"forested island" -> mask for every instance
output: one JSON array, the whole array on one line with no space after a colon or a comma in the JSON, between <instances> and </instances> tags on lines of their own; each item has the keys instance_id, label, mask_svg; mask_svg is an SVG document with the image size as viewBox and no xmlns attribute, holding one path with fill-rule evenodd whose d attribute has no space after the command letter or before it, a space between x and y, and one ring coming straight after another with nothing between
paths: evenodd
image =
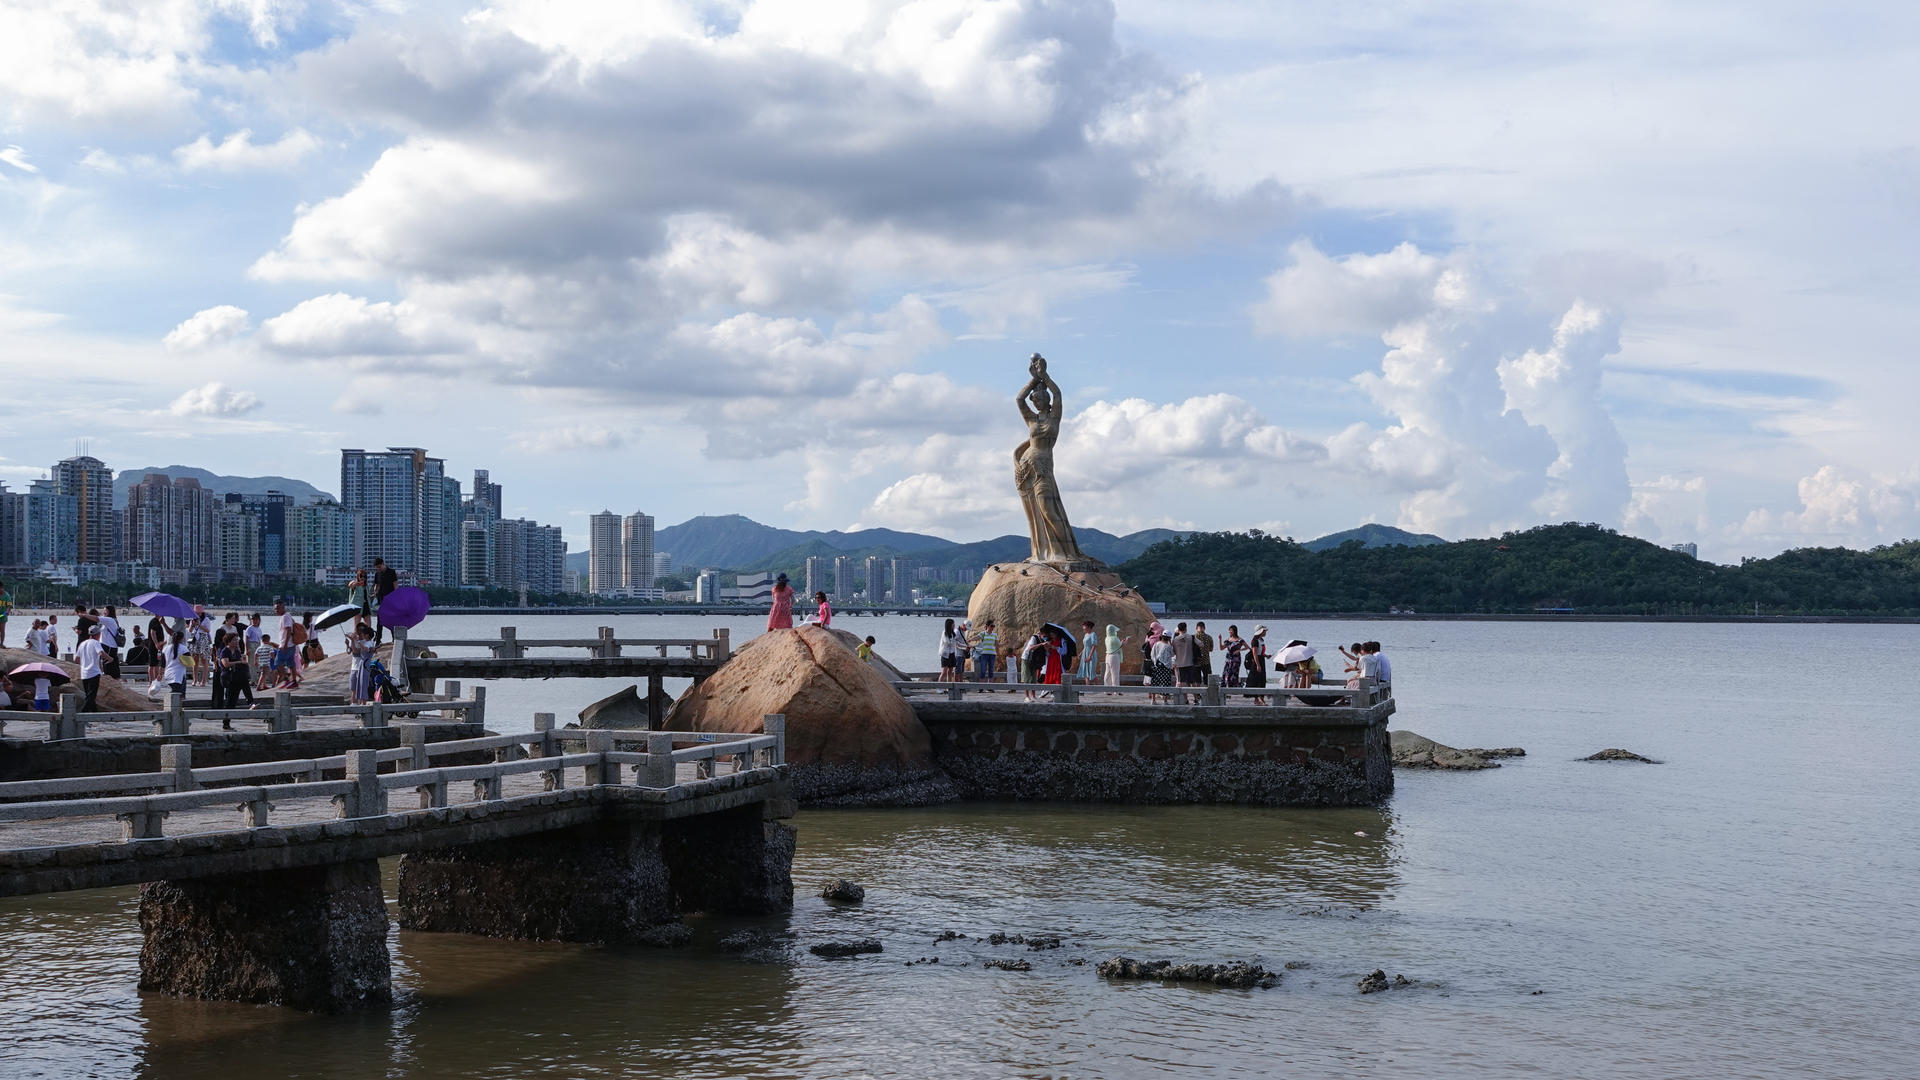
<instances>
[{"instance_id":1,"label":"forested island","mask_svg":"<svg viewBox=\"0 0 1920 1080\"><path fill-rule=\"evenodd\" d=\"M1537 527L1492 538L1413 546L1366 546L1358 540L1317 552L1286 538L1259 533L1198 533L1161 542L1117 568L1126 581L1173 610L1502 614L1544 611L1632 615L1753 615L1828 615L1920 615L1920 541L1909 540L1864 551L1842 548L1803 548L1733 566L1718 565L1598 526L1570 523Z\"/></svg>"}]
</instances>

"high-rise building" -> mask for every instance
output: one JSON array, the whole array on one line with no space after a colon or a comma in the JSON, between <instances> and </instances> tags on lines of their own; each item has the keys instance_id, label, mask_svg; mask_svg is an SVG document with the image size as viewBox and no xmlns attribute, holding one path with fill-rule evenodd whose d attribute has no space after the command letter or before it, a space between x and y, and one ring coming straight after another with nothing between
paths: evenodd
<instances>
[{"instance_id":1,"label":"high-rise building","mask_svg":"<svg viewBox=\"0 0 1920 1080\"><path fill-rule=\"evenodd\" d=\"M389 447L384 453L343 448L341 468L341 505L364 512L364 545L368 559L379 557L398 572L412 574L425 583L457 581L459 566L459 508L458 483L445 477L443 459L431 457L421 448Z\"/></svg>"},{"instance_id":2,"label":"high-rise building","mask_svg":"<svg viewBox=\"0 0 1920 1080\"><path fill-rule=\"evenodd\" d=\"M165 473L149 473L129 488L123 517L124 539L122 548L127 560L163 569L217 575L219 567L219 535L215 514L222 501L192 477L171 478Z\"/></svg>"},{"instance_id":3,"label":"high-rise building","mask_svg":"<svg viewBox=\"0 0 1920 1080\"><path fill-rule=\"evenodd\" d=\"M622 535L621 517L607 510L589 516L589 571L588 592L604 596L611 595L624 587Z\"/></svg>"},{"instance_id":4,"label":"high-rise building","mask_svg":"<svg viewBox=\"0 0 1920 1080\"><path fill-rule=\"evenodd\" d=\"M695 599L698 604L714 604L720 601L720 575L717 570L707 569L699 572L696 581Z\"/></svg>"},{"instance_id":5,"label":"high-rise building","mask_svg":"<svg viewBox=\"0 0 1920 1080\"><path fill-rule=\"evenodd\" d=\"M24 567L28 565L27 554L27 497L25 492L9 492L4 482L0 482L0 567Z\"/></svg>"},{"instance_id":6,"label":"high-rise building","mask_svg":"<svg viewBox=\"0 0 1920 1080\"><path fill-rule=\"evenodd\" d=\"M251 585L258 585L264 577L260 552L260 531L255 517L246 511L239 497L229 496L215 507L215 528L218 538L217 565L222 580Z\"/></svg>"},{"instance_id":7,"label":"high-rise building","mask_svg":"<svg viewBox=\"0 0 1920 1080\"><path fill-rule=\"evenodd\" d=\"M827 592L827 559L822 556L810 556L806 558L804 574L805 584L805 596L811 598L815 592Z\"/></svg>"},{"instance_id":8,"label":"high-rise building","mask_svg":"<svg viewBox=\"0 0 1920 1080\"><path fill-rule=\"evenodd\" d=\"M365 568L367 561L364 545L365 514L328 499L320 499L305 505L284 507L284 572L306 583L324 580L326 571L349 571Z\"/></svg>"},{"instance_id":9,"label":"high-rise building","mask_svg":"<svg viewBox=\"0 0 1920 1080\"><path fill-rule=\"evenodd\" d=\"M656 585L662 579L672 576L671 554L666 552L655 551L654 556L654 576Z\"/></svg>"},{"instance_id":10,"label":"high-rise building","mask_svg":"<svg viewBox=\"0 0 1920 1080\"><path fill-rule=\"evenodd\" d=\"M288 515L294 504L293 496L274 490L263 493L249 494L229 493L224 498L229 505L238 504L241 510L253 519L258 535L259 569L269 577L290 573Z\"/></svg>"},{"instance_id":11,"label":"high-rise building","mask_svg":"<svg viewBox=\"0 0 1920 1080\"><path fill-rule=\"evenodd\" d=\"M882 602L885 596L883 589L884 584L885 562L878 556L870 556L865 559L865 573L866 603L877 604Z\"/></svg>"},{"instance_id":12,"label":"high-rise building","mask_svg":"<svg viewBox=\"0 0 1920 1080\"><path fill-rule=\"evenodd\" d=\"M483 588L492 583L494 568L493 537L486 523L470 516L461 522L460 570L457 581L464 587Z\"/></svg>"},{"instance_id":13,"label":"high-rise building","mask_svg":"<svg viewBox=\"0 0 1920 1080\"><path fill-rule=\"evenodd\" d=\"M1685 542L1671 545L1670 550L1684 554L1692 558L1698 558L1698 553L1697 544L1692 542Z\"/></svg>"},{"instance_id":14,"label":"high-rise building","mask_svg":"<svg viewBox=\"0 0 1920 1080\"><path fill-rule=\"evenodd\" d=\"M852 557L843 555L835 558L833 565L833 588L832 595L835 602L844 604L852 602L854 590L852 578Z\"/></svg>"},{"instance_id":15,"label":"high-rise building","mask_svg":"<svg viewBox=\"0 0 1920 1080\"><path fill-rule=\"evenodd\" d=\"M30 482L26 505L26 563L32 566L47 564L71 566L79 560L79 508L77 496L60 492L56 479L47 478Z\"/></svg>"},{"instance_id":16,"label":"high-rise building","mask_svg":"<svg viewBox=\"0 0 1920 1080\"><path fill-rule=\"evenodd\" d=\"M476 469L473 474L472 503L476 509L484 509L488 521L498 521L503 517L502 494L502 485L490 482L490 470Z\"/></svg>"},{"instance_id":17,"label":"high-rise building","mask_svg":"<svg viewBox=\"0 0 1920 1080\"><path fill-rule=\"evenodd\" d=\"M637 511L622 518L623 586L630 594L641 595L638 591L654 588L654 519L649 515Z\"/></svg>"},{"instance_id":18,"label":"high-rise building","mask_svg":"<svg viewBox=\"0 0 1920 1080\"><path fill-rule=\"evenodd\" d=\"M116 561L119 543L114 528L113 472L96 458L83 455L59 461L52 470L56 491L77 499L77 560L82 563L108 564Z\"/></svg>"},{"instance_id":19,"label":"high-rise building","mask_svg":"<svg viewBox=\"0 0 1920 1080\"><path fill-rule=\"evenodd\" d=\"M544 526L526 519L506 519L497 523L494 530L496 583L498 587L516 589L523 586L532 592L551 594L567 591L565 562L566 545L558 526Z\"/></svg>"},{"instance_id":20,"label":"high-rise building","mask_svg":"<svg viewBox=\"0 0 1920 1080\"><path fill-rule=\"evenodd\" d=\"M913 601L912 593L913 565L910 560L895 557L891 561L890 572L891 590L890 601L896 605L911 605Z\"/></svg>"}]
</instances>

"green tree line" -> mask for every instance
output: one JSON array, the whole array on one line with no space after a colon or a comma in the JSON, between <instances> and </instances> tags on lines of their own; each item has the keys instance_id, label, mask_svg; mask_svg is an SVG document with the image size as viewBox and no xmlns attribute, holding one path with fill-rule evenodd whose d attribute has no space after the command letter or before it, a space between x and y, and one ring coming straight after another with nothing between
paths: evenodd
<instances>
[{"instance_id":1,"label":"green tree line","mask_svg":"<svg viewBox=\"0 0 1920 1080\"><path fill-rule=\"evenodd\" d=\"M1864 551L1842 548L1802 548L1732 566L1714 564L1591 524L1568 523L1437 545L1366 548L1358 540L1320 553L1260 532L1199 534L1160 543L1117 569L1147 597L1176 609L1387 612L1396 608L1432 613L1512 613L1565 609L1598 614L1713 615L1762 614L1849 615L1920 615L1920 541L1909 540Z\"/></svg>"}]
</instances>

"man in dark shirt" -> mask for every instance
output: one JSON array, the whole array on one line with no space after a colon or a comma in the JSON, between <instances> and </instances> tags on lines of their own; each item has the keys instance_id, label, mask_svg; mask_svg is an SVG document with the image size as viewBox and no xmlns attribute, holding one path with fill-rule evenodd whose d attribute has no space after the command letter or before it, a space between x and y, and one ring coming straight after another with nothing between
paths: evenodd
<instances>
[{"instance_id":1,"label":"man in dark shirt","mask_svg":"<svg viewBox=\"0 0 1920 1080\"><path fill-rule=\"evenodd\" d=\"M1215 647L1214 638L1206 631L1205 622L1196 622L1193 636L1195 660L1199 670L1198 684L1204 685L1207 677L1213 673L1211 655Z\"/></svg>"},{"instance_id":2,"label":"man in dark shirt","mask_svg":"<svg viewBox=\"0 0 1920 1080\"><path fill-rule=\"evenodd\" d=\"M385 564L383 558L377 557L372 561L375 569L373 584L376 601L376 629L375 644L378 645L384 632L384 626L379 617L379 608L384 606L385 599L398 587L398 573Z\"/></svg>"}]
</instances>

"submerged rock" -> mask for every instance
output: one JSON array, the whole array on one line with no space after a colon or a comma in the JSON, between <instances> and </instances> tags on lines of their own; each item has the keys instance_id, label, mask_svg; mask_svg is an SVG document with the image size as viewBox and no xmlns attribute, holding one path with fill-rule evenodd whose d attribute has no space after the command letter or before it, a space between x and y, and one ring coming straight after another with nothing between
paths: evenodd
<instances>
[{"instance_id":1,"label":"submerged rock","mask_svg":"<svg viewBox=\"0 0 1920 1080\"><path fill-rule=\"evenodd\" d=\"M812 946L808 950L815 955L832 958L847 957L863 954L883 952L883 948L880 942L873 938L821 942Z\"/></svg>"},{"instance_id":2,"label":"submerged rock","mask_svg":"<svg viewBox=\"0 0 1920 1080\"><path fill-rule=\"evenodd\" d=\"M1123 956L1101 961L1096 968L1097 975L1103 978L1127 981L1164 981L1208 984L1232 989L1271 988L1279 982L1282 973L1269 970L1256 963L1241 961L1221 963L1173 962L1164 960L1142 961Z\"/></svg>"},{"instance_id":3,"label":"submerged rock","mask_svg":"<svg viewBox=\"0 0 1920 1080\"><path fill-rule=\"evenodd\" d=\"M1367 994L1379 992L1389 989L1390 983L1383 969L1377 969L1357 982L1360 994Z\"/></svg>"},{"instance_id":4,"label":"submerged rock","mask_svg":"<svg viewBox=\"0 0 1920 1080\"><path fill-rule=\"evenodd\" d=\"M1466 751L1440 744L1410 731L1389 731L1392 765L1397 768L1418 768L1448 770L1476 770L1500 767L1497 763L1471 751Z\"/></svg>"},{"instance_id":5,"label":"submerged rock","mask_svg":"<svg viewBox=\"0 0 1920 1080\"><path fill-rule=\"evenodd\" d=\"M641 933L638 939L641 943L657 947L669 948L683 946L691 942L694 932L682 923L666 923L651 928Z\"/></svg>"},{"instance_id":6,"label":"submerged rock","mask_svg":"<svg viewBox=\"0 0 1920 1080\"><path fill-rule=\"evenodd\" d=\"M991 959L984 962L983 967L993 969L1020 972L1032 971L1032 965L1028 960L1014 958L1016 959Z\"/></svg>"},{"instance_id":7,"label":"submerged rock","mask_svg":"<svg viewBox=\"0 0 1920 1080\"><path fill-rule=\"evenodd\" d=\"M1589 761L1629 761L1653 764L1659 764L1660 762L1621 748L1607 748L1580 760Z\"/></svg>"},{"instance_id":8,"label":"submerged rock","mask_svg":"<svg viewBox=\"0 0 1920 1080\"><path fill-rule=\"evenodd\" d=\"M821 898L833 902L849 904L858 904L863 902L865 894L864 887L845 879L836 879L823 886L820 892Z\"/></svg>"},{"instance_id":9,"label":"submerged rock","mask_svg":"<svg viewBox=\"0 0 1920 1080\"><path fill-rule=\"evenodd\" d=\"M1500 758L1523 757L1527 755L1523 747L1505 747L1503 748L1465 748L1460 752L1490 759Z\"/></svg>"},{"instance_id":10,"label":"submerged rock","mask_svg":"<svg viewBox=\"0 0 1920 1080\"><path fill-rule=\"evenodd\" d=\"M996 932L988 937L987 942L992 945L1018 944L1027 946L1030 950L1037 951L1060 948L1063 941L1062 936L1037 934L1031 935Z\"/></svg>"},{"instance_id":11,"label":"submerged rock","mask_svg":"<svg viewBox=\"0 0 1920 1080\"><path fill-rule=\"evenodd\" d=\"M721 951L740 953L749 952L756 949L777 947L779 943L777 936L764 931L754 930L740 930L721 938L716 944Z\"/></svg>"}]
</instances>

